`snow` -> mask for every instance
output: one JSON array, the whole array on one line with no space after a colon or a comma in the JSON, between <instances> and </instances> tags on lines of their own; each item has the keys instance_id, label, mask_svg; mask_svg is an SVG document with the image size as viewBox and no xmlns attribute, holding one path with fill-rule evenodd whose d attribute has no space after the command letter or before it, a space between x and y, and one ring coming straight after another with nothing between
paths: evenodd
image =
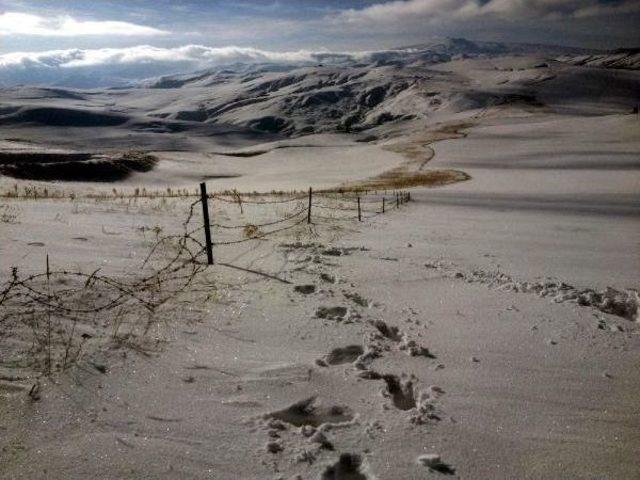
<instances>
[{"instance_id":1,"label":"snow","mask_svg":"<svg viewBox=\"0 0 640 480\"><path fill-rule=\"evenodd\" d=\"M67 192L64 198L4 198L0 227L0 279L44 271L48 257L52 270L92 272L130 282L174 251L162 250L142 269L143 260L160 237L181 233L194 197L126 197L136 189L193 189L206 177L211 191L321 188L372 176L417 160L427 161L425 169L458 169L470 174L471 180L437 188L418 187L411 191L412 202L360 222L348 212L333 220L319 218L268 237L214 248L215 264L198 275L189 289L150 311L142 307L99 314L76 326L82 349L78 366L48 380L23 362L47 352L34 350L32 315L11 316L11 336L0 336L11 361L0 363L0 471L9 478L358 478L423 478L427 475L454 474L466 478L633 478L637 471L639 369L640 341L637 313L640 261L637 252L640 176L638 118L626 110L637 98L637 74L551 63L542 67L537 55L457 60L440 65L419 91L436 91L444 107L431 113L424 97L409 88L393 100L393 109L408 110L413 95L420 118L380 125L359 134L337 134L328 121L317 136L291 136L247 130L244 121L266 115L258 106L242 107L232 125L186 122L186 131L140 132L135 125L149 125L148 113L177 111L173 104L219 98L204 87L78 93L82 101L57 94L29 101L34 92L2 91L3 103L18 105L83 103L118 109L131 118L126 125L94 128L8 123L2 126L3 152L118 152L143 142L159 160L155 169L114 182L36 182L0 177L3 193L36 186ZM210 210L215 223L240 226L280 220L306 203L256 205L251 200L282 200L279 196L246 197L241 209L231 196L211 199ZM77 285L61 274L45 285L61 294ZM214 241L224 243L243 233L214 227ZM78 289L95 302L104 301L90 283ZM239 88L235 81L219 90L220 98ZM322 120L322 111L293 117ZM167 282L153 295L162 295L174 284ZM513 95L531 94L543 105ZM610 86L594 94L603 78ZM556 77L531 84L541 74ZM68 334L67 322L55 326ZM380 201L372 192L362 199ZM585 83L569 88L573 78Z\"/></svg>"}]
</instances>

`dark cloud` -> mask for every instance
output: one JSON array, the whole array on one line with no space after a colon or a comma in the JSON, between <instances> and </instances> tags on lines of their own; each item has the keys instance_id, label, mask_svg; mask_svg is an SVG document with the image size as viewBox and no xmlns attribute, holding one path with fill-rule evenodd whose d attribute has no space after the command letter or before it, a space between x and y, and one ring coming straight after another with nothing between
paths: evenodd
<instances>
[{"instance_id":1,"label":"dark cloud","mask_svg":"<svg viewBox=\"0 0 640 480\"><path fill-rule=\"evenodd\" d=\"M640 45L640 0L264 0L186 0L179 2L167 0L114 0L95 2L83 0L0 0L0 13L6 11L52 19L70 17L76 21L76 27L99 25L132 25L149 28L149 38L143 41L157 47L172 48L192 44L200 44L216 47L237 46L271 50L321 49L342 50L373 49L418 43L443 36L510 42L551 43L598 48ZM138 46L141 40L115 35L105 27L100 35L64 37L52 31L51 39L21 35L13 26L14 34L1 34L0 52L82 48L89 49L114 47L121 48ZM151 35L155 30L172 32L168 35Z\"/></svg>"}]
</instances>

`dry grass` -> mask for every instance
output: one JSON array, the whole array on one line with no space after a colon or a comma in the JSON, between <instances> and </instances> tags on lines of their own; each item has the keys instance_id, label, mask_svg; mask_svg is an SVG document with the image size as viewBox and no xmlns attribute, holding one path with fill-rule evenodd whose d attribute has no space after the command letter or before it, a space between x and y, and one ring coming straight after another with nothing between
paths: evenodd
<instances>
[{"instance_id":1,"label":"dry grass","mask_svg":"<svg viewBox=\"0 0 640 480\"><path fill-rule=\"evenodd\" d=\"M422 171L433 157L434 153L430 145L435 142L450 139L462 138L466 136L462 130L472 127L472 123L462 122L440 126L436 129L427 131L411 136L408 141L384 146L382 148L402 155L408 160L405 164L375 177L349 183L328 189L318 190L318 193L347 192L358 192L364 190L410 188L420 186L439 186L466 180L471 178L463 172L452 170L430 171ZM199 188L184 188L148 189L144 187L114 188L107 190L83 194L54 185L23 184L14 183L0 192L0 198L31 199L66 199L89 198L97 200L151 198L181 198L200 197ZM289 190L272 190L268 192L239 192L235 190L226 190L212 194L235 198L242 209L242 197L287 196L303 194L307 191ZM122 160L142 165L142 171L152 168L156 161L155 157L144 152L130 151L122 153ZM240 152L237 156L252 156L255 152Z\"/></svg>"},{"instance_id":2,"label":"dry grass","mask_svg":"<svg viewBox=\"0 0 640 480\"><path fill-rule=\"evenodd\" d=\"M18 220L19 212L17 208L9 205L0 205L0 223L12 224L19 223Z\"/></svg>"},{"instance_id":3,"label":"dry grass","mask_svg":"<svg viewBox=\"0 0 640 480\"><path fill-rule=\"evenodd\" d=\"M201 243L187 234L185 225L185 234L161 236L162 227L154 226L155 241L146 259L135 274L116 277L101 274L100 269L90 272L63 270L51 271L47 257L46 269L41 273L22 275L18 268L12 268L10 279L0 285L0 349L3 353L0 363L0 367L20 366L46 376L67 370L88 354L104 348L107 343L117 348L126 346L137 351L149 350L161 340L150 331L157 332L168 308L173 308L174 300L189 288L192 292L194 283L204 269L198 258L201 248Z\"/></svg>"},{"instance_id":4,"label":"dry grass","mask_svg":"<svg viewBox=\"0 0 640 480\"><path fill-rule=\"evenodd\" d=\"M387 150L403 155L407 160L404 164L374 177L345 184L340 188L349 191L376 190L392 190L403 189L421 186L434 187L469 180L470 176L464 172L457 170L425 170L426 166L435 154L431 146L435 142L450 139L462 138L467 135L460 130L471 127L471 123L457 123L443 126L434 131L429 131L415 136L408 142L392 144L383 147Z\"/></svg>"},{"instance_id":5,"label":"dry grass","mask_svg":"<svg viewBox=\"0 0 640 480\"><path fill-rule=\"evenodd\" d=\"M396 169L390 170L378 176L364 180L347 184L342 188L346 191L360 191L395 190L411 188L421 186L435 187L468 180L472 177L462 171L453 170L407 171L403 166Z\"/></svg>"},{"instance_id":6,"label":"dry grass","mask_svg":"<svg viewBox=\"0 0 640 480\"><path fill-rule=\"evenodd\" d=\"M99 200L125 199L200 198L200 188L187 189L183 188L150 189L144 187L117 188L84 194L50 185L44 186L33 184L20 185L16 183L0 192L0 198L29 200L38 199L69 200L82 199L80 198ZM210 196L219 196L232 197L237 201L243 197L256 197L269 196L278 197L304 194L306 191L290 190L272 190L268 192L253 191L249 192L240 192L236 190L225 190L223 191L210 193Z\"/></svg>"},{"instance_id":7,"label":"dry grass","mask_svg":"<svg viewBox=\"0 0 640 480\"><path fill-rule=\"evenodd\" d=\"M249 224L245 226L243 230L243 234L245 238L254 238L259 237L261 233L259 227L256 227L258 226L251 224Z\"/></svg>"},{"instance_id":8,"label":"dry grass","mask_svg":"<svg viewBox=\"0 0 640 480\"><path fill-rule=\"evenodd\" d=\"M163 228L158 225L141 229L153 233L155 243L145 264L150 268L125 279L101 275L98 269L92 273L61 271L51 272L47 266L46 273L22 277L16 268L8 282L0 285L0 346L4 354L0 366L21 365L46 375L67 370L108 341L112 346L146 352L158 346L158 337L149 333L160 324L158 312L175 307L175 300L189 285L192 289L196 278L203 270L201 262L202 245L192 234L200 235L199 229L193 230L189 223L197 212L197 200L191 204L184 234L163 236ZM331 218L342 221L355 221L355 192L398 190L421 186L439 186L470 179L465 172L454 170L427 170L423 168L434 155L430 145L433 141L460 136L459 129L469 125L446 126L409 142L384 147L404 155L407 160L404 164L373 177L316 192L314 200L327 205L323 211L314 210L314 216L325 215L330 234L345 228L345 224L336 225ZM257 205L277 211L282 208L294 209L296 213L290 217L263 225L250 223L236 227L242 238L230 237L229 244L261 238L284 231L300 240L300 235L318 234L311 227L299 228L300 224L306 224L306 192L290 191L253 192L243 193L234 190L213 194L216 198L234 207L238 206L243 216L245 205L250 215ZM144 198L157 199L159 209L168 209L168 198L199 198L199 188L152 190L141 188L114 189L82 196L54 185L42 186L16 183L6 188L5 197L20 199L71 199L76 207L78 198L89 198L97 204L115 202L126 208ZM17 209L6 206L0 210L0 222L11 223L17 221ZM364 215L377 215L372 206L367 206L365 197ZM271 226L265 233L260 228L267 225ZM287 221L283 228L278 224Z\"/></svg>"}]
</instances>

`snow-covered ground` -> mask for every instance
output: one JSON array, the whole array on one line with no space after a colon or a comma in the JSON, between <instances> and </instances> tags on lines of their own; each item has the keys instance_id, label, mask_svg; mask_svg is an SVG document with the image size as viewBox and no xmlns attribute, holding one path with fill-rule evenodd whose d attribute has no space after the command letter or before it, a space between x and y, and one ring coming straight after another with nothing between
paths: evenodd
<instances>
[{"instance_id":1,"label":"snow-covered ground","mask_svg":"<svg viewBox=\"0 0 640 480\"><path fill-rule=\"evenodd\" d=\"M625 111L632 73L618 73L596 102L584 101L588 87L562 100L551 86L544 93L555 106L483 105L435 118L373 129L377 141L355 142L367 135L320 135L290 139L269 137L234 126L229 138L174 134L153 136L159 161L154 169L114 183L38 183L76 192L75 198L3 199L0 233L0 269L3 281L11 279L11 266L21 275L43 271L48 253L52 270L95 272L121 281L141 275L140 265L157 239L180 232L194 198L119 198L109 190L192 188L204 177L211 188L267 191L324 187L379 174L404 162L402 155L423 155L429 169L456 169L468 173L472 180L438 188L414 188L411 202L358 222L353 211L313 209L313 226L304 223L268 237L215 247L216 265L199 274L190 288L151 312L142 309L101 314L77 327L84 335L78 367L41 381L25 361L46 351L14 356L37 326L25 311L16 337L0 336L12 356L0 368L0 477L13 479L64 478L422 479L451 474L459 478L526 479L635 479L638 471L640 368L638 220L640 181L638 117ZM212 200L212 222L230 225L270 223L306 207L303 197L288 204L240 205L225 197ZM484 59L465 71L462 60L437 67L468 78L457 83L472 91L489 79ZM248 234L214 226L214 242L225 243ZM366 218L381 207L379 194L365 197ZM125 141L117 130L102 130L100 142ZM1 178L5 192L18 182L20 192L30 181ZM63 130L52 129L52 147L62 148ZM79 134L69 141L76 150L89 139ZM512 57L513 72L498 75L528 75ZM354 205L342 198L321 200L334 206ZM584 77L598 82L606 73L589 71ZM88 191L108 193L105 198L84 198ZM72 287L72 283L52 283L59 293ZM560 66L573 75L580 67ZM158 297L168 286L158 282ZM29 125L17 129L30 136Z\"/></svg>"}]
</instances>

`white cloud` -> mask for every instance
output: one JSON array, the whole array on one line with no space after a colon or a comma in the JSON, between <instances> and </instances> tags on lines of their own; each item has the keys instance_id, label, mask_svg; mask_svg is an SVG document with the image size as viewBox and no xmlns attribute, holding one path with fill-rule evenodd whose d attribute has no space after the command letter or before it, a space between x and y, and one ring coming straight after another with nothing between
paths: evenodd
<instances>
[{"instance_id":1,"label":"white cloud","mask_svg":"<svg viewBox=\"0 0 640 480\"><path fill-rule=\"evenodd\" d=\"M165 63L186 63L202 66L239 62L294 62L317 61L317 55L328 53L303 50L287 52L275 52L251 48L230 46L217 48L198 45L189 45L173 48L162 48L145 45L131 47L117 48L57 50L38 52L16 52L0 55L0 68L24 67L59 68L71 68L114 65Z\"/></svg>"},{"instance_id":2,"label":"white cloud","mask_svg":"<svg viewBox=\"0 0 640 480\"><path fill-rule=\"evenodd\" d=\"M57 16L49 18L37 15L15 12L0 13L0 36L20 35L58 37L93 36L150 36L163 35L169 32L146 26L126 22L114 21L87 21L77 20L69 16Z\"/></svg>"},{"instance_id":3,"label":"white cloud","mask_svg":"<svg viewBox=\"0 0 640 480\"><path fill-rule=\"evenodd\" d=\"M371 22L396 22L404 19L413 17L417 15L421 17L428 15L454 11L459 8L461 4L469 3L468 0L410 0L408 1L400 0L374 5L360 10L354 9L345 10L338 15L338 19L344 20L348 23Z\"/></svg>"},{"instance_id":4,"label":"white cloud","mask_svg":"<svg viewBox=\"0 0 640 480\"><path fill-rule=\"evenodd\" d=\"M377 52L341 52L301 50L280 52L233 46L215 48L199 45L188 45L172 48L162 48L144 45L134 47L112 48L54 50L39 52L16 52L0 54L0 86L25 85L54 85L87 88L128 85L132 82L167 75L185 73L238 63L247 64L273 63L297 65L357 60Z\"/></svg>"}]
</instances>

